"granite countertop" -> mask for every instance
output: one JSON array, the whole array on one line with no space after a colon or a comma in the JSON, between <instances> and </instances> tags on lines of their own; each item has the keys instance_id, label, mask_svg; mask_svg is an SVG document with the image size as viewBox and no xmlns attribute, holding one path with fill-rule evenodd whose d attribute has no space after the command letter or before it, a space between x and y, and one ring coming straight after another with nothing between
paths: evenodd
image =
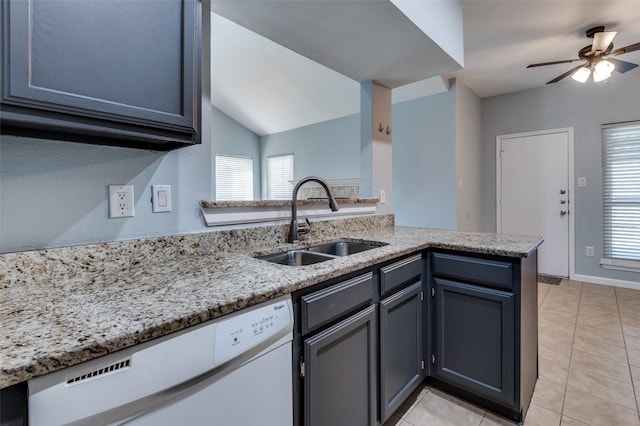
<instances>
[{"instance_id":1,"label":"granite countertop","mask_svg":"<svg viewBox=\"0 0 640 426\"><path fill-rule=\"evenodd\" d=\"M543 242L541 238L388 226L376 224L349 231L328 223L313 238L323 242L340 236L357 240L382 242L388 245L346 257L301 267L290 267L255 259L253 255L274 253L295 247L283 242L286 226L272 229L266 226L260 230L264 235L258 236L251 230L227 231L227 238L216 232L143 240L0 255L0 388L20 382L110 353L333 278L429 247L461 250L514 257L527 257ZM270 245L254 246L255 241L270 241Z\"/></svg>"},{"instance_id":2,"label":"granite countertop","mask_svg":"<svg viewBox=\"0 0 640 426\"><path fill-rule=\"evenodd\" d=\"M292 203L292 200L261 200L239 201L224 201L202 200L200 204L202 208L235 208L258 207L290 207ZM337 204L377 204L380 200L377 198L344 198L336 197ZM301 199L297 200L297 205L318 205L327 204L329 198L312 198L310 199Z\"/></svg>"}]
</instances>

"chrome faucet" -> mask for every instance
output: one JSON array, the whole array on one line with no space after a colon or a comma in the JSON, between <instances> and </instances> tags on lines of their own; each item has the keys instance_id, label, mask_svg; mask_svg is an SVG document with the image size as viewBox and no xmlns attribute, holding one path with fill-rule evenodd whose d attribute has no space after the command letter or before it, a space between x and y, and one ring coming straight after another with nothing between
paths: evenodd
<instances>
[{"instance_id":1,"label":"chrome faucet","mask_svg":"<svg viewBox=\"0 0 640 426\"><path fill-rule=\"evenodd\" d=\"M324 189L329 199L329 206L332 211L338 211L339 208L326 182L317 177L310 176L302 179L295 185L292 195L292 201L291 220L288 241L290 243L299 243L299 235L308 233L310 229L310 223L308 219L306 219L306 224L299 225L297 221L297 195L300 187L305 183L312 181L319 183Z\"/></svg>"}]
</instances>

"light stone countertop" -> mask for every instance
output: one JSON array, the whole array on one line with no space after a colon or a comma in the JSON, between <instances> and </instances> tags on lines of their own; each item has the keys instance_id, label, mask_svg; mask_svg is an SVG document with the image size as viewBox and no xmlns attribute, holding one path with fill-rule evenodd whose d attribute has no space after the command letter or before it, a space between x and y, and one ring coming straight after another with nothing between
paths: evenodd
<instances>
[{"instance_id":1,"label":"light stone countertop","mask_svg":"<svg viewBox=\"0 0 640 426\"><path fill-rule=\"evenodd\" d=\"M266 200L244 201L216 201L202 200L200 203L202 208L234 208L257 207L290 207L293 201L289 200ZM377 198L336 198L337 205L344 204L377 204L380 200ZM329 198L315 198L313 199L303 199L297 200L297 205L320 205L327 204Z\"/></svg>"},{"instance_id":2,"label":"light stone countertop","mask_svg":"<svg viewBox=\"0 0 640 426\"><path fill-rule=\"evenodd\" d=\"M0 255L0 388L8 386L125 348L315 284L426 248L442 248L513 257L526 257L538 248L543 239L538 238L393 226L393 215L338 220L314 223L311 239L302 243L308 245L342 237L358 240L384 242L386 246L317 264L299 267L286 266L255 259L253 255L274 253L296 247L286 243L286 225L209 232Z\"/></svg>"}]
</instances>

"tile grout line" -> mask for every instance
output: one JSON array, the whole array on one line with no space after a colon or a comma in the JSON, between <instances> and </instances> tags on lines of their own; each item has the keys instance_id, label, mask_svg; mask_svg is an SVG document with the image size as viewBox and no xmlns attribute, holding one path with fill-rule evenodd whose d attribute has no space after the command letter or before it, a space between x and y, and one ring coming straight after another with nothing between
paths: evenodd
<instances>
[{"instance_id":1,"label":"tile grout line","mask_svg":"<svg viewBox=\"0 0 640 426\"><path fill-rule=\"evenodd\" d=\"M412 405L410 406L408 410L406 410L400 418L401 421L410 425L413 426L413 423L410 422L406 420L410 413L414 411L419 404L419 402L423 400L431 391L430 387L425 386L424 383L420 386L424 386L423 387L420 392L425 391L420 398L416 399Z\"/></svg>"},{"instance_id":2,"label":"tile grout line","mask_svg":"<svg viewBox=\"0 0 640 426\"><path fill-rule=\"evenodd\" d=\"M618 300L618 292L616 291L616 287L614 287L614 293L616 302L616 306L618 313L618 318L619 318L623 341L625 349L625 353L627 358L627 365L629 372L633 392L636 403L636 413L640 421L640 408L638 405L638 396L636 393L636 387L633 378L629 356L627 346L627 341L626 336L624 332L623 322L621 317L620 308Z\"/></svg>"},{"instance_id":3,"label":"tile grout line","mask_svg":"<svg viewBox=\"0 0 640 426\"><path fill-rule=\"evenodd\" d=\"M584 282L580 282L580 292L577 311L573 330L573 334L571 346L571 352L570 354L566 380L564 388L564 392L561 410L560 415L560 421L562 424L562 418L564 415L564 410L566 402L568 388L569 376L571 370L571 366L576 335L577 329L578 318L580 314L580 307L582 302L583 286Z\"/></svg>"},{"instance_id":4,"label":"tile grout line","mask_svg":"<svg viewBox=\"0 0 640 426\"><path fill-rule=\"evenodd\" d=\"M597 395L586 393L593 398L611 404L613 404L621 408L630 409L629 407L620 405L607 399L603 399ZM567 378L567 382L565 386L565 395L563 401L563 405L562 412L561 416L570 418L577 421L584 422L581 420L575 419L572 417L564 414L564 400L566 400L566 391L568 387L568 376ZM583 287L583 283L581 283L580 303L579 304L578 313L580 313L580 307L582 303ZM618 307L617 299L617 295L614 289L614 294L616 297L616 307ZM635 388L633 385L633 378L632 380L632 386L634 389L634 397L635 395ZM570 358L569 371L571 366L571 360ZM636 398L636 407L638 406L638 402ZM630 370L630 363L627 364ZM625 345L625 354L626 352L626 343ZM572 355L573 353L573 344L572 346ZM639 412L637 409L636 411L637 415ZM624 332L623 334L623 342L624 340ZM577 322L576 324L576 331L577 329ZM575 332L574 334L574 341L575 339ZM628 355L627 360L628 362Z\"/></svg>"},{"instance_id":5,"label":"tile grout line","mask_svg":"<svg viewBox=\"0 0 640 426\"><path fill-rule=\"evenodd\" d=\"M538 309L540 309L540 308L544 302L545 301L550 289L549 285L545 283L542 283L546 285L546 292L545 290L542 299L538 304ZM538 284L540 284L539 281Z\"/></svg>"}]
</instances>

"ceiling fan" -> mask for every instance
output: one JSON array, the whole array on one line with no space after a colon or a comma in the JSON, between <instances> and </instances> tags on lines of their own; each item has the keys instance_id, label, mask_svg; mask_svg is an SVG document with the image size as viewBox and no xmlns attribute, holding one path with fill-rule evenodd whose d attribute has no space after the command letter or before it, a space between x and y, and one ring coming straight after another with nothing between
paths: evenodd
<instances>
[{"instance_id":1,"label":"ceiling fan","mask_svg":"<svg viewBox=\"0 0 640 426\"><path fill-rule=\"evenodd\" d=\"M604 31L604 26L599 26L586 30L586 36L593 39L593 43L579 50L578 54L578 58L566 60L532 64L526 67L529 68L559 64L570 63L579 61L584 62L546 83L549 84L555 83L570 75L575 80L584 83L592 73L595 82L601 81L610 77L613 70L624 73L638 66L637 64L614 59L613 56L617 56L622 54L640 50L640 42L614 50L614 46L612 42L617 33L616 31Z\"/></svg>"}]
</instances>

